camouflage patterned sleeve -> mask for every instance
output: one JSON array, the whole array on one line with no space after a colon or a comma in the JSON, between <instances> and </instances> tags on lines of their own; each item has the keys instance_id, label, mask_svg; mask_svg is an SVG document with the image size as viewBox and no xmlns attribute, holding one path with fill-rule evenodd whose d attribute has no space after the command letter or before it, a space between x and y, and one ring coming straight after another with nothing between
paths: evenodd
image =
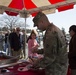
<instances>
[{"instance_id":1,"label":"camouflage patterned sleeve","mask_svg":"<svg viewBox=\"0 0 76 75\"><path fill-rule=\"evenodd\" d=\"M53 62L54 64L54 60L55 61L57 56L58 50L57 51L58 47L57 49L58 45L57 43L58 41L57 40L58 36L56 32L47 32L46 37L45 35L44 46L44 58L43 59L39 61L37 65L43 68L48 67L50 64L51 66Z\"/></svg>"}]
</instances>

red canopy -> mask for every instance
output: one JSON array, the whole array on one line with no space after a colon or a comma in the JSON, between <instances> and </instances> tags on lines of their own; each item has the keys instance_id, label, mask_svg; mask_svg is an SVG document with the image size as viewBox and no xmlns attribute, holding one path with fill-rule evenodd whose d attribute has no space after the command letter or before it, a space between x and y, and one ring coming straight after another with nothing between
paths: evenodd
<instances>
[{"instance_id":1,"label":"red canopy","mask_svg":"<svg viewBox=\"0 0 76 75\"><path fill-rule=\"evenodd\" d=\"M74 5L76 2L76 0L0 0L0 12L2 12L7 11L5 12L9 15L15 16L20 13L23 14L32 14L34 17L35 13L37 13L38 11L42 11L46 14L54 13L57 8L59 12L62 11L70 9L72 9Z\"/></svg>"}]
</instances>

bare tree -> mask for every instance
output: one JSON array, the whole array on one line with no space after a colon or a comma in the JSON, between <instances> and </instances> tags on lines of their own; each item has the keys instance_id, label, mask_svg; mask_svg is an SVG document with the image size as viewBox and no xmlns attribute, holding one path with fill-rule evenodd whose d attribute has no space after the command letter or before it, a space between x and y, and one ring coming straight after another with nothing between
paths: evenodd
<instances>
[{"instance_id":1,"label":"bare tree","mask_svg":"<svg viewBox=\"0 0 76 75\"><path fill-rule=\"evenodd\" d=\"M0 23L2 24L6 27L10 28L11 31L13 29L11 28L18 26L18 24L19 24L23 23L19 21L20 19L20 17L14 16L3 15L0 19Z\"/></svg>"}]
</instances>

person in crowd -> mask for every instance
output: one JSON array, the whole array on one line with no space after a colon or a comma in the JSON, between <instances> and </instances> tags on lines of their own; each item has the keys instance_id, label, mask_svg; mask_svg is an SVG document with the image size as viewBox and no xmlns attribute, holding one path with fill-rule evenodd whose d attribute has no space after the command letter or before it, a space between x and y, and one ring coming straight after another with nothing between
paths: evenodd
<instances>
[{"instance_id":1,"label":"person in crowd","mask_svg":"<svg viewBox=\"0 0 76 75\"><path fill-rule=\"evenodd\" d=\"M69 50L68 54L69 62L69 66L71 70L71 75L76 75L76 25L73 25L69 27L69 32L71 37L69 45Z\"/></svg>"},{"instance_id":2,"label":"person in crowd","mask_svg":"<svg viewBox=\"0 0 76 75\"><path fill-rule=\"evenodd\" d=\"M34 26L37 26L38 29L46 32L45 33L43 40L43 49L37 49L37 48L32 51L34 53L43 53L44 55L45 56L41 59L34 62L33 63L33 67L38 68L40 67L41 68L45 69L45 75L66 75L67 73L68 63L68 59L67 61L68 57L67 50L65 38L61 30L56 26L52 23L50 23L47 17L44 13L40 12L38 12L36 16L33 18Z\"/></svg>"},{"instance_id":3,"label":"person in crowd","mask_svg":"<svg viewBox=\"0 0 76 75\"><path fill-rule=\"evenodd\" d=\"M16 32L16 28L13 28L9 36L9 40L10 40L12 35Z\"/></svg>"},{"instance_id":4,"label":"person in crowd","mask_svg":"<svg viewBox=\"0 0 76 75\"><path fill-rule=\"evenodd\" d=\"M37 36L36 31L32 30L30 36L30 37L28 41L28 56L32 58L41 58L42 56L36 53L32 53L32 50L36 49L40 46L39 45L36 39Z\"/></svg>"},{"instance_id":5,"label":"person in crowd","mask_svg":"<svg viewBox=\"0 0 76 75\"><path fill-rule=\"evenodd\" d=\"M3 43L5 38L4 37L3 31L1 31L0 34L0 52L5 50L4 49Z\"/></svg>"},{"instance_id":6,"label":"person in crowd","mask_svg":"<svg viewBox=\"0 0 76 75\"><path fill-rule=\"evenodd\" d=\"M12 56L19 56L19 58L22 58L22 52L21 47L20 36L21 36L20 32L20 28L18 27L17 27L15 32L13 32L9 35L9 39L10 43L11 51Z\"/></svg>"},{"instance_id":7,"label":"person in crowd","mask_svg":"<svg viewBox=\"0 0 76 75\"><path fill-rule=\"evenodd\" d=\"M5 43L4 52L6 52L6 55L10 55L9 46L10 48L9 41L9 37L10 31L8 30L5 34Z\"/></svg>"},{"instance_id":8,"label":"person in crowd","mask_svg":"<svg viewBox=\"0 0 76 75\"><path fill-rule=\"evenodd\" d=\"M10 51L10 55L12 55L12 52L10 44L11 44L11 39L12 35L16 32L16 28L13 28L10 33L9 36L9 41Z\"/></svg>"}]
</instances>

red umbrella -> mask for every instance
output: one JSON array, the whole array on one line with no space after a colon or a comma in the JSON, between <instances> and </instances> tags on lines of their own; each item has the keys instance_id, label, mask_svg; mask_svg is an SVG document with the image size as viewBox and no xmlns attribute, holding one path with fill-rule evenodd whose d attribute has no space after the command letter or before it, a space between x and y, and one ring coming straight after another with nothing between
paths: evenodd
<instances>
[{"instance_id":1,"label":"red umbrella","mask_svg":"<svg viewBox=\"0 0 76 75\"><path fill-rule=\"evenodd\" d=\"M50 13L54 13L57 8L59 12L62 11L70 9L72 9L74 5L76 2L76 0L0 0L0 7L1 11L0 12L4 12L4 11L9 15L15 16L20 13L23 14L27 14L25 15L30 14L32 14L34 17L35 13L37 13L39 11L43 11L45 14Z\"/></svg>"}]
</instances>

